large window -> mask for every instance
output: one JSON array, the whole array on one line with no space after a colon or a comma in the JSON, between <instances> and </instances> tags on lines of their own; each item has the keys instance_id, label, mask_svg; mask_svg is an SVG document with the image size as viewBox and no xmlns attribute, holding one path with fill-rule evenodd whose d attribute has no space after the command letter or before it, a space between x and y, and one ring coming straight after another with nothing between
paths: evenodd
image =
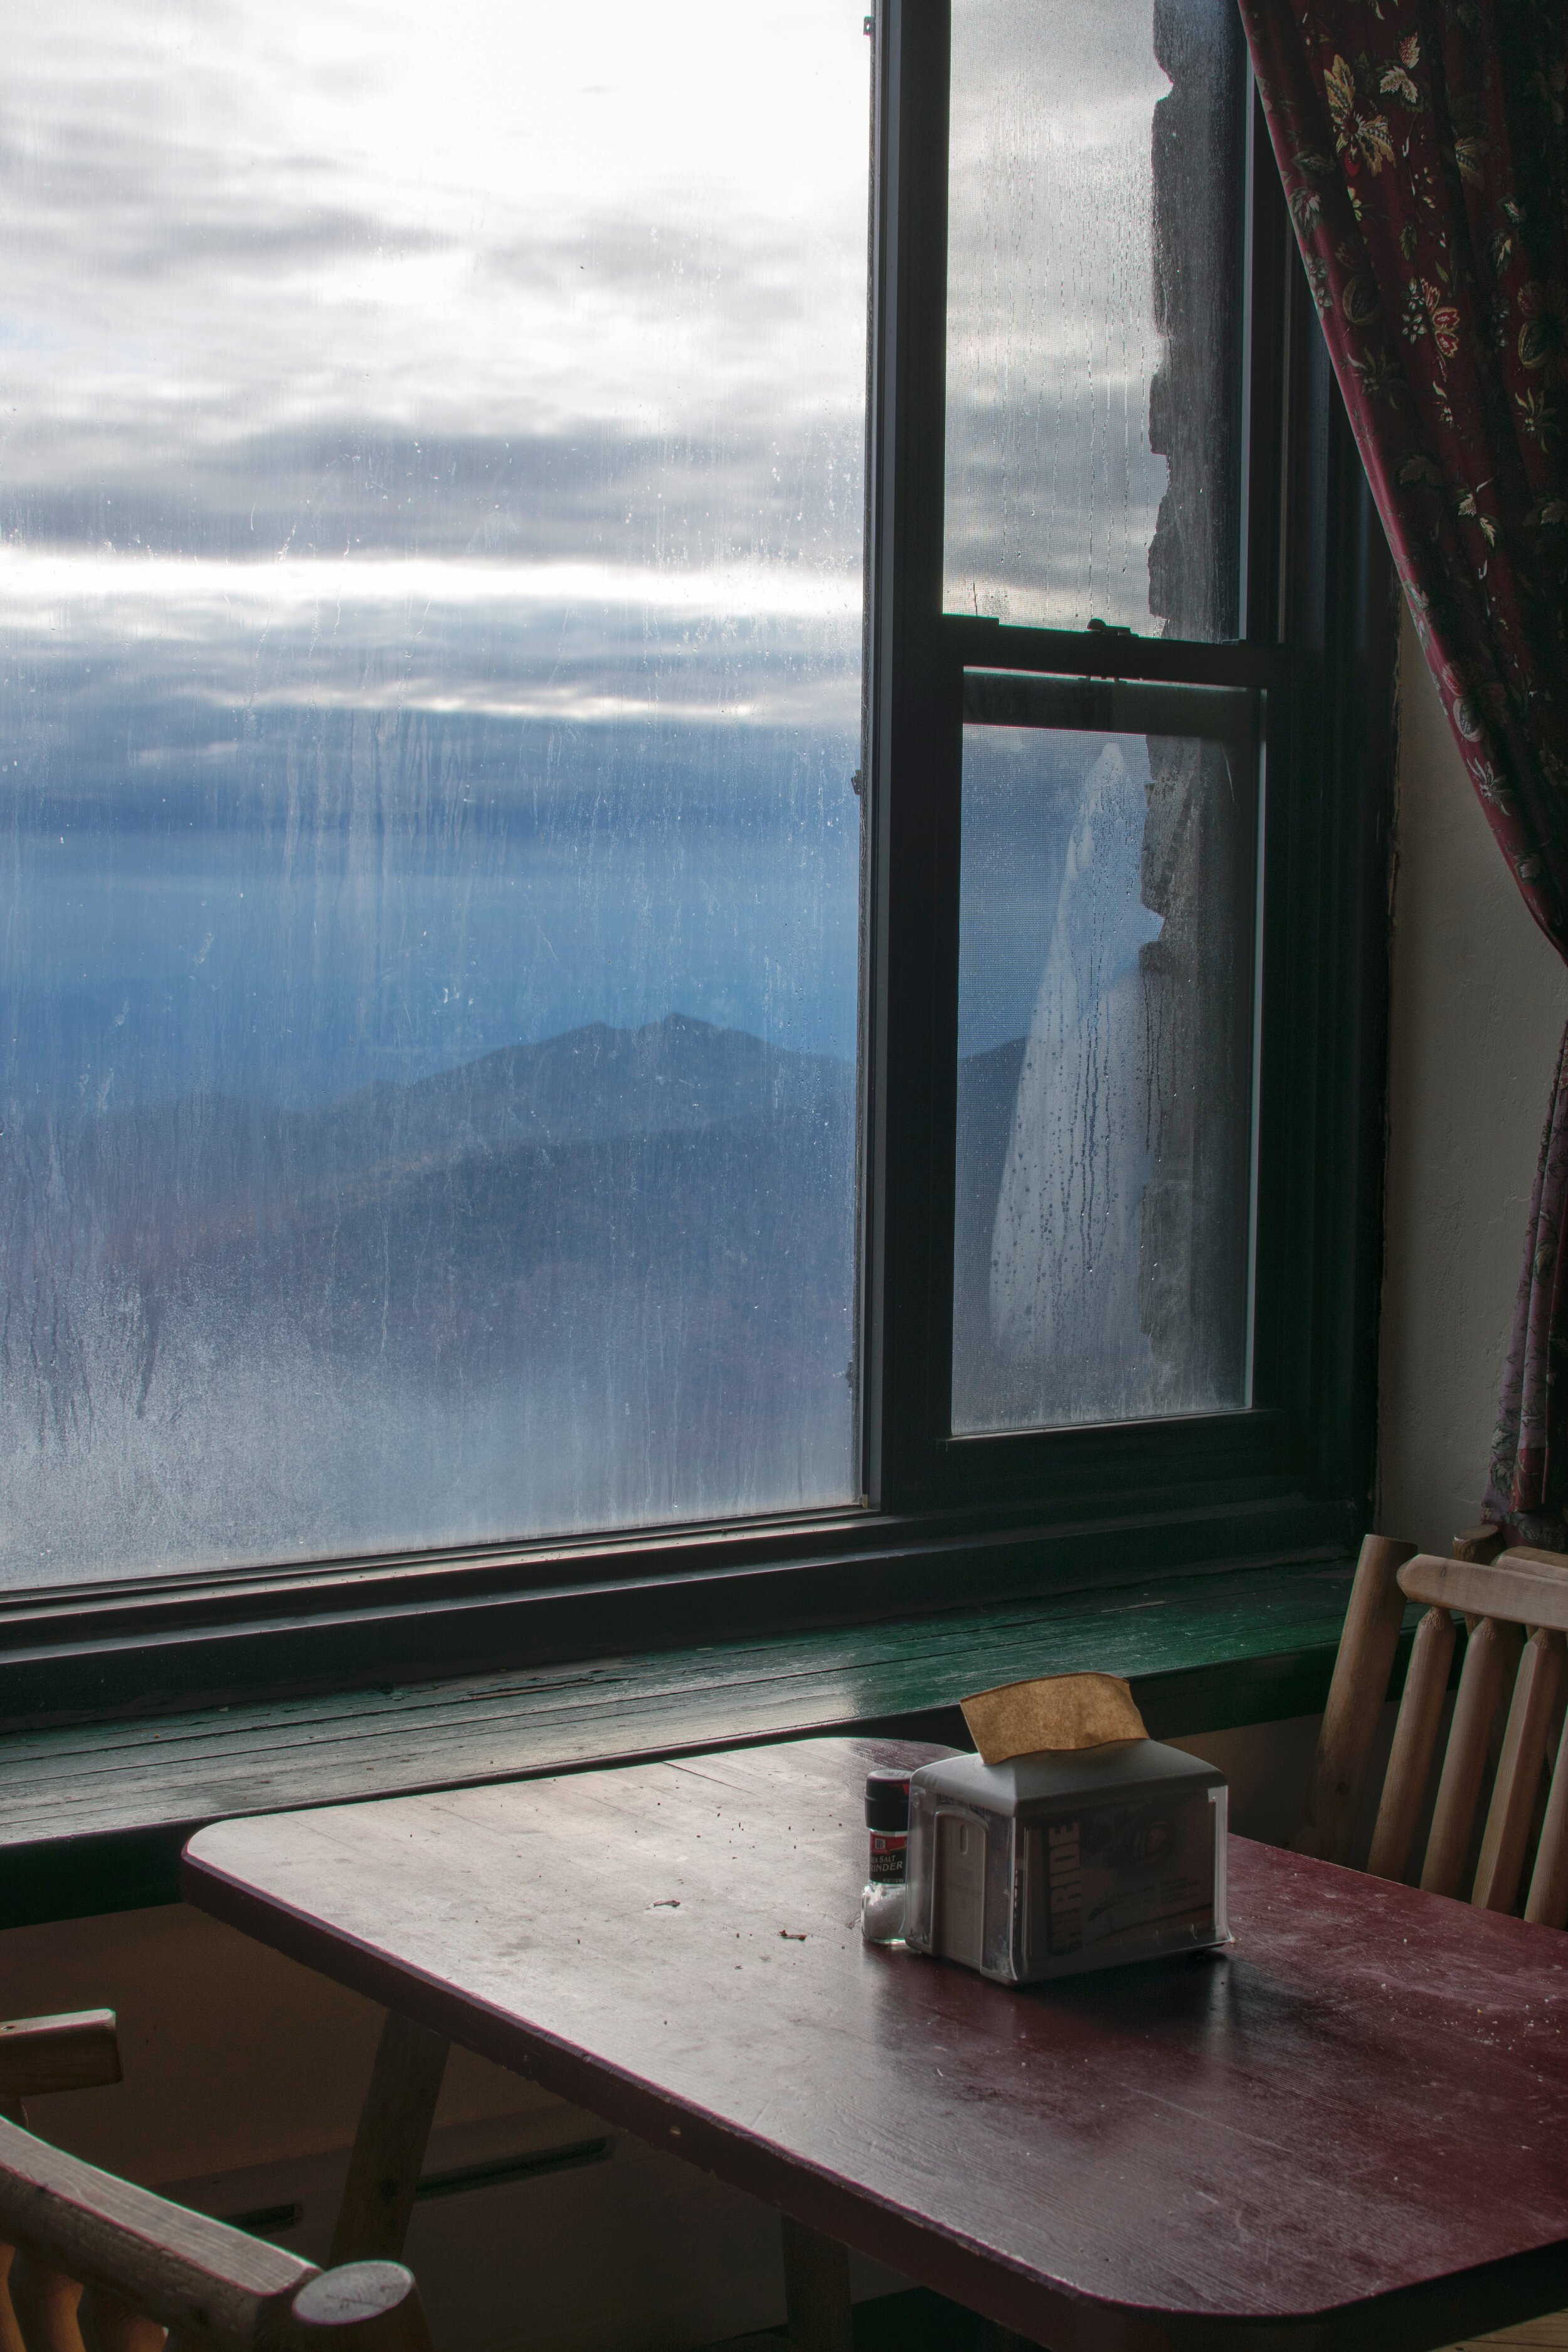
<instances>
[{"instance_id":1,"label":"large window","mask_svg":"<svg viewBox=\"0 0 1568 2352\"><path fill-rule=\"evenodd\" d=\"M888 16L873 472L873 842L868 1435L884 1507L1012 1507L1032 1517L1044 1559L1091 1574L1090 1521L1112 1555L1169 1559L1194 1534L1203 1557L1321 1534L1340 1509L1340 1541L1366 1509L1378 1115L1384 615L1373 530L1300 278L1229 0L954 0Z\"/></svg>"},{"instance_id":2,"label":"large window","mask_svg":"<svg viewBox=\"0 0 1568 2352\"><path fill-rule=\"evenodd\" d=\"M1375 531L1294 257L1231 0L688 0L573 12L490 0L235 0L226 12L28 1L7 57L14 261L5 299L0 822L0 1580L80 1589L59 1624L200 1626L243 1607L344 1624L367 1592L538 1600L567 1644L574 1594L618 1592L631 1627L682 1588L686 1624L847 1609L1343 1543L1365 1510L1376 1263L1384 618Z\"/></svg>"},{"instance_id":3,"label":"large window","mask_svg":"<svg viewBox=\"0 0 1568 2352\"><path fill-rule=\"evenodd\" d=\"M22 8L7 46L12 201L6 319L0 893L1 1576L31 1584L824 1506L858 1493L853 1439L855 1093L868 41L845 1L613 0L587 19L555 5L239 0L217 16L178 0Z\"/></svg>"}]
</instances>

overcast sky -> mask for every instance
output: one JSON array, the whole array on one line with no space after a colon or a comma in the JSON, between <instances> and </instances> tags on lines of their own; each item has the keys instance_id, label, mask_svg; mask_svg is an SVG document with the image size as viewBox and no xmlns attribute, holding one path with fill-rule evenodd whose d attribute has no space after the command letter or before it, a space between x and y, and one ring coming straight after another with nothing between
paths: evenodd
<instances>
[{"instance_id":1,"label":"overcast sky","mask_svg":"<svg viewBox=\"0 0 1568 2352\"><path fill-rule=\"evenodd\" d=\"M269 656L250 693L607 719L669 699L681 718L852 725L858 675L868 57L858 0L607 0L589 12L490 0L22 0L10 11L0 139L8 263L0 310L0 625L43 648L100 642L210 647L214 697L233 698L264 625ZM1148 627L1146 556L1167 469L1148 449L1148 388L1161 353L1153 325L1148 160L1153 105L1170 85L1153 58L1150 0L959 0L954 14L948 603L1079 626L1092 614ZM151 553L267 566L241 583L209 563L127 569ZM560 659L542 648L550 614L562 616ZM366 557L418 557L401 575Z\"/></svg>"},{"instance_id":2,"label":"overcast sky","mask_svg":"<svg viewBox=\"0 0 1568 2352\"><path fill-rule=\"evenodd\" d=\"M816 1049L854 1054L858 809L848 786L858 737L869 47L861 0L606 0L588 10L520 0L16 0L0 89L0 199L7 224L0 328L0 1087L98 1105L208 1088L303 1101L424 1072L598 1018L630 1026L677 1010Z\"/></svg>"},{"instance_id":3,"label":"overcast sky","mask_svg":"<svg viewBox=\"0 0 1568 2352\"><path fill-rule=\"evenodd\" d=\"M331 6L248 0L146 0L131 11L101 0L26 1L9 15L4 141L11 227L6 327L12 466L62 426L111 459L201 458L254 436L340 429L448 439L591 434L699 442L846 425L858 404L863 305L867 42L846 0L791 0L790 7L606 0L588 13L485 0L332 0Z\"/></svg>"},{"instance_id":4,"label":"overcast sky","mask_svg":"<svg viewBox=\"0 0 1568 2352\"><path fill-rule=\"evenodd\" d=\"M1091 616L1149 629L1147 556L1168 468L1149 448L1149 387L1163 353L1153 312L1151 154L1153 108L1172 85L1153 56L1152 0L954 0L948 375L947 606L1027 624L1082 628ZM1187 16L1201 23L1208 0L1188 0Z\"/></svg>"},{"instance_id":5,"label":"overcast sky","mask_svg":"<svg viewBox=\"0 0 1568 2352\"><path fill-rule=\"evenodd\" d=\"M284 983L243 1049L192 1024L168 973L255 1002L268 940L335 940L331 1050L311 1084L416 1067L595 1016L625 1022L680 1009L844 1054L854 1047L861 521L869 64L863 0L15 0L0 98L0 193L9 230L0 309L0 688L16 913L0 948L0 990L86 1005L71 1039L102 1032L131 1085L141 1003L144 1085L253 1080L257 1041L302 1034ZM1166 470L1146 447L1152 328L1148 170L1152 110L1168 83L1152 58L1149 0L958 0L956 16L950 598L1017 619L1148 621L1146 551ZM411 951L392 1024L365 993L417 890L420 941L483 904L471 949ZM277 861L318 833L311 892ZM459 1033L447 1008L483 1001L490 1012Z\"/></svg>"},{"instance_id":6,"label":"overcast sky","mask_svg":"<svg viewBox=\"0 0 1568 2352\"><path fill-rule=\"evenodd\" d=\"M779 717L728 663L699 677L692 634L754 621L791 662L853 650L858 633L868 44L847 0L790 0L789 7L610 0L588 12L465 0L279 5L275 0L25 2L10 13L0 133L9 257L0 329L5 546L0 625L210 649L219 697L267 625L311 650L301 688L321 697L616 715L617 653L646 672L649 632L669 643L683 711ZM539 656L539 618L552 609L581 639L584 615L603 611L598 679ZM507 679L497 678L484 607L521 648ZM213 557L263 567L238 580ZM417 556L406 572L365 557Z\"/></svg>"}]
</instances>

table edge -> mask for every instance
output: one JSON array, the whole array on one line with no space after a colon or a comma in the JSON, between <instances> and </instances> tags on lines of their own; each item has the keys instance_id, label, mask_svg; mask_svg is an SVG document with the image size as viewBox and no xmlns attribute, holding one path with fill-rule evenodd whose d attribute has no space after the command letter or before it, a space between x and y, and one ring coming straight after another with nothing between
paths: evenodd
<instances>
[{"instance_id":1,"label":"table edge","mask_svg":"<svg viewBox=\"0 0 1568 2352\"><path fill-rule=\"evenodd\" d=\"M1066 2352L1093 2344L1094 2352L1438 2352L1468 2334L1489 2333L1568 2306L1568 2211L1558 2241L1384 2293L1289 2315L1155 2310L1041 2279L963 2235L936 2230L879 2196L779 2157L734 2124L681 2106L679 2125L669 2122L671 2102L643 2081L574 2045L387 1959L357 1937L332 1930L283 1901L257 1895L243 1880L195 1852L205 1830L186 1846L181 1864L184 1897L210 1916L386 2008L392 2008L656 2147L698 2165L790 2216L928 2285L1036 2345L1059 2340ZM864 2229L845 2231L846 2207Z\"/></svg>"}]
</instances>

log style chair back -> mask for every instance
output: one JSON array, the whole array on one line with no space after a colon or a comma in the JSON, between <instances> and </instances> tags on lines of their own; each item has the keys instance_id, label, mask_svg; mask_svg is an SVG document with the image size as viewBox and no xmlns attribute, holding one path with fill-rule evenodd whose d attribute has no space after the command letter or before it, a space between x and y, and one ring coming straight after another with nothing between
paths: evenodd
<instances>
[{"instance_id":1,"label":"log style chair back","mask_svg":"<svg viewBox=\"0 0 1568 2352\"><path fill-rule=\"evenodd\" d=\"M1375 1736L1408 1603L1422 1603L1367 1859L1369 1873L1392 1879L1415 1878L1422 1888L1560 1927L1568 1925L1568 1745L1563 1730L1568 1691L1568 1556L1526 1549L1499 1549L1500 1539L1484 1528L1457 1538L1454 1558L1420 1554L1411 1546L1371 1536L1363 1544L1296 1849L1340 1863L1347 1860L1364 1797ZM1425 1846L1415 1852L1436 1755L1460 1623L1468 1637ZM1477 1864L1467 1885L1467 1864L1489 1767L1494 1767Z\"/></svg>"},{"instance_id":2,"label":"log style chair back","mask_svg":"<svg viewBox=\"0 0 1568 2352\"><path fill-rule=\"evenodd\" d=\"M83 2352L89 2338L99 2352L430 2352L429 2338L415 2280L395 2262L365 2262L324 2271L246 2232L195 2213L53 2147L24 2127L22 2097L120 2081L121 2070L113 2012L102 2011L0 2024L0 2352Z\"/></svg>"}]
</instances>

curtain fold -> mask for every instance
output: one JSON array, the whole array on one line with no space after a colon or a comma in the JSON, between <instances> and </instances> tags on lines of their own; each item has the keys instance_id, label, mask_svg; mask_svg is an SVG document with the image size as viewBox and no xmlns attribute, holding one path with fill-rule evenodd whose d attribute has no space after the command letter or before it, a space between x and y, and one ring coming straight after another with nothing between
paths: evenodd
<instances>
[{"instance_id":1,"label":"curtain fold","mask_svg":"<svg viewBox=\"0 0 1568 2352\"><path fill-rule=\"evenodd\" d=\"M1490 828L1538 924L1568 961L1568 8L1563 0L1238 0L1288 203L1342 395L1425 653ZM1564 1036L1538 1168L1485 1502L1487 1513L1526 1540L1568 1549L1568 1301L1557 1246L1568 1204L1568 1035Z\"/></svg>"}]
</instances>

